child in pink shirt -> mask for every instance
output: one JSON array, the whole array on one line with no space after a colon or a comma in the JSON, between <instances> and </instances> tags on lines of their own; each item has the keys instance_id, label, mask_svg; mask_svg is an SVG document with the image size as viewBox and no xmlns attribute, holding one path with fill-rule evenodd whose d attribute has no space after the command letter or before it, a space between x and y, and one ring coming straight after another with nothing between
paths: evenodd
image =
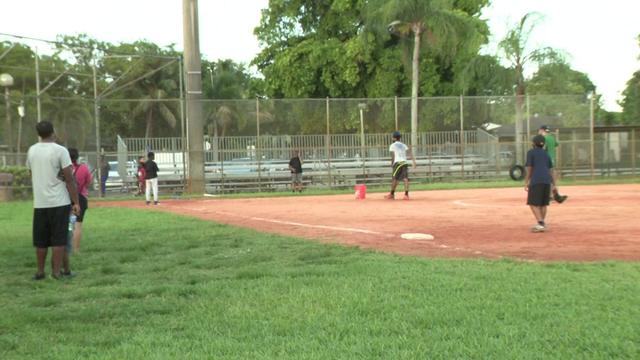
<instances>
[{"instance_id":1,"label":"child in pink shirt","mask_svg":"<svg viewBox=\"0 0 640 360\"><path fill-rule=\"evenodd\" d=\"M76 180L77 188L79 196L80 213L78 214L75 226L73 232L73 252L78 253L80 249L80 242L82 235L82 225L85 213L88 208L88 188L92 181L92 176L87 165L83 163L78 163L79 154L77 149L73 148L69 148L69 153L72 163L74 176Z\"/></svg>"}]
</instances>

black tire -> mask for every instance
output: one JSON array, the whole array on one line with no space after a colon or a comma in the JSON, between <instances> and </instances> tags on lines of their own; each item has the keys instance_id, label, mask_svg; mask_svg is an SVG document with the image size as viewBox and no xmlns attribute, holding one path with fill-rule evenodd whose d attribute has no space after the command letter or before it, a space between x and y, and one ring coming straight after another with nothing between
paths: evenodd
<instances>
[{"instance_id":1,"label":"black tire","mask_svg":"<svg viewBox=\"0 0 640 360\"><path fill-rule=\"evenodd\" d=\"M520 165L515 165L510 168L509 173L511 179L515 181L519 181L523 180L526 174L526 171L524 167Z\"/></svg>"}]
</instances>

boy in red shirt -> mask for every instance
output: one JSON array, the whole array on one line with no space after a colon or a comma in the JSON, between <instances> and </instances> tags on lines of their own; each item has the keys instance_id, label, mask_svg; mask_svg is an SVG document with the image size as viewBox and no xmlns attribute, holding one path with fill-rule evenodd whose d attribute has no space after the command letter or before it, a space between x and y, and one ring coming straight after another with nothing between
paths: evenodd
<instances>
[{"instance_id":1,"label":"boy in red shirt","mask_svg":"<svg viewBox=\"0 0 640 360\"><path fill-rule=\"evenodd\" d=\"M138 157L137 181L138 179L138 191L137 195L140 195L145 194L145 182L146 176L145 161L143 156Z\"/></svg>"}]
</instances>

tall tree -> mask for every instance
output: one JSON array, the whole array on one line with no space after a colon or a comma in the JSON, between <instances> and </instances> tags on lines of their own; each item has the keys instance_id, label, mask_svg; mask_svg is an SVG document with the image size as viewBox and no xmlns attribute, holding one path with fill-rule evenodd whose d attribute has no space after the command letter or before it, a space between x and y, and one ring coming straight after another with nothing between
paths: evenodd
<instances>
[{"instance_id":1,"label":"tall tree","mask_svg":"<svg viewBox=\"0 0 640 360\"><path fill-rule=\"evenodd\" d=\"M56 44L57 52L72 56L65 68L76 74L83 74L77 76L74 93L85 98L94 98L93 78L92 73L93 73L94 59L98 68L98 85L99 89L104 89L106 78L102 76L105 72L103 68L104 64L104 57L110 49L116 47L112 44L94 39L85 34L74 35L76 36L62 35L57 36L58 42Z\"/></svg>"},{"instance_id":2,"label":"tall tree","mask_svg":"<svg viewBox=\"0 0 640 360\"><path fill-rule=\"evenodd\" d=\"M249 89L251 77L247 71L246 66L229 59L212 62L202 60L203 74L203 88L207 97L211 99L242 99L251 98L256 94L250 94Z\"/></svg>"},{"instance_id":3,"label":"tall tree","mask_svg":"<svg viewBox=\"0 0 640 360\"><path fill-rule=\"evenodd\" d=\"M475 96L509 96L513 95L514 74L511 70L506 68L500 64L500 60L496 56L486 55L476 55L462 66L458 76L456 85L461 91L462 95Z\"/></svg>"},{"instance_id":4,"label":"tall tree","mask_svg":"<svg viewBox=\"0 0 640 360\"><path fill-rule=\"evenodd\" d=\"M565 61L556 61L556 62L548 63L540 65L538 69L526 83L527 91L530 94L568 95L583 95L595 91L596 87L586 74L572 69Z\"/></svg>"},{"instance_id":5,"label":"tall tree","mask_svg":"<svg viewBox=\"0 0 640 360\"><path fill-rule=\"evenodd\" d=\"M204 102L205 123L208 135L216 137L219 135L223 136L227 135L230 129L235 126L235 130L242 131L247 124L246 116L238 108L239 101L222 101L233 99L237 100L242 99L246 99L255 95L250 92L251 77L243 64L236 63L232 60L228 59L214 62L210 62L203 60L202 64L204 72L203 81L203 89L206 97L214 101Z\"/></svg>"},{"instance_id":6,"label":"tall tree","mask_svg":"<svg viewBox=\"0 0 640 360\"><path fill-rule=\"evenodd\" d=\"M588 106L585 106L586 96L595 91L596 87L586 74L572 69L563 59L558 60L540 65L538 69L526 83L527 91L530 96L530 109L534 114L552 120L555 127L565 126L578 127L588 127ZM596 105L598 111L599 105Z\"/></svg>"},{"instance_id":7,"label":"tall tree","mask_svg":"<svg viewBox=\"0 0 640 360\"><path fill-rule=\"evenodd\" d=\"M372 4L375 0L329 0L325 1L305 0L273 0L263 12L260 25L254 30L264 50L252 61L265 77L261 85L265 95L271 98L322 98L326 97L351 98L371 98L411 95L410 67L404 39L389 34L386 26L389 22L382 20ZM434 36L440 31L427 32L426 40L420 50L431 49L420 57L420 72L427 75L420 78L418 91L421 96L459 94L458 88L448 84L454 84L458 69L479 50L480 44L485 39L458 34L458 38ZM462 1L444 1L459 18L468 18L476 25L475 32L489 34L486 24L478 18L481 8L487 5L487 0L466 0ZM358 123L357 101L343 116L331 116L331 129L354 129L344 123ZM386 128L377 124L373 124L373 128ZM302 129L311 129L315 127L304 125ZM298 118L305 118L303 113Z\"/></svg>"},{"instance_id":8,"label":"tall tree","mask_svg":"<svg viewBox=\"0 0 640 360\"><path fill-rule=\"evenodd\" d=\"M91 103L78 96L62 99L54 99L48 94L43 94L42 105L44 116L53 123L58 141L65 146L69 146L84 150L88 138L94 128L92 127L93 119L91 111Z\"/></svg>"},{"instance_id":9,"label":"tall tree","mask_svg":"<svg viewBox=\"0 0 640 360\"><path fill-rule=\"evenodd\" d=\"M478 18L481 7L477 8L478 12L472 15L456 8L456 1L426 0L380 0L369 3L373 19L387 24L387 30L405 37L412 36L413 42L412 62L411 97L411 145L417 145L419 80L420 58L421 52L430 47L437 47L445 55L453 57L460 44L470 42L478 45L487 39L480 35L484 25ZM423 42L423 36L427 41Z\"/></svg>"},{"instance_id":10,"label":"tall tree","mask_svg":"<svg viewBox=\"0 0 640 360\"><path fill-rule=\"evenodd\" d=\"M314 98L333 97L365 97L364 86L368 74L371 69L372 53L375 49L372 36L360 38L364 25L362 14L364 1L354 0L331 0L325 1L303 0L271 0L268 9L263 10L260 25L254 30L264 50L252 61L264 76L264 88L267 96L279 98L310 97Z\"/></svg>"},{"instance_id":11,"label":"tall tree","mask_svg":"<svg viewBox=\"0 0 640 360\"><path fill-rule=\"evenodd\" d=\"M148 94L144 95L133 109L132 114L134 117L141 116L144 118L145 124L144 138L149 138L154 136L154 128L156 125L157 119L161 119L174 130L178 123L176 115L174 114L170 103L166 102L167 94L165 90L153 87L149 87L148 90Z\"/></svg>"},{"instance_id":12,"label":"tall tree","mask_svg":"<svg viewBox=\"0 0 640 360\"><path fill-rule=\"evenodd\" d=\"M633 74L631 79L627 82L626 87L622 94L623 98L620 104L622 108L622 121L627 124L640 124L640 69ZM637 39L640 45L640 34Z\"/></svg>"},{"instance_id":13,"label":"tall tree","mask_svg":"<svg viewBox=\"0 0 640 360\"><path fill-rule=\"evenodd\" d=\"M405 94L409 89L402 68L402 54L395 42L383 47L374 34L366 30L364 16L366 0L330 0L326 1L304 0L275 0L269 2L269 8L263 11L260 25L254 30L264 50L252 62L265 77L258 84L264 95L270 98L357 98L388 97ZM318 127L317 119L308 115L310 109L301 104L291 105L275 106L274 118L276 122L272 123L269 130L309 132ZM345 111L332 109L330 124L332 130L350 132L354 129L344 123L358 123L357 101L348 104L344 102ZM287 130L284 126L284 118L289 118L296 123Z\"/></svg>"},{"instance_id":14,"label":"tall tree","mask_svg":"<svg viewBox=\"0 0 640 360\"><path fill-rule=\"evenodd\" d=\"M535 12L531 12L524 15L516 25L508 31L506 35L499 43L498 47L505 59L510 62L510 67L514 72L515 81L516 109L516 124L515 128L516 148L516 161L523 161L524 150L522 144L523 138L525 133L523 129L524 100L524 96L526 92L526 85L524 72L526 67L532 62L536 63L541 62L547 59L552 59L558 57L558 52L550 47L546 47L530 50L528 44L532 32L542 19L541 15Z\"/></svg>"},{"instance_id":15,"label":"tall tree","mask_svg":"<svg viewBox=\"0 0 640 360\"><path fill-rule=\"evenodd\" d=\"M620 104L622 108L622 121L626 124L633 124L635 125L640 124L640 71L636 71L631 79L627 82L626 87L622 94L623 98Z\"/></svg>"},{"instance_id":16,"label":"tall tree","mask_svg":"<svg viewBox=\"0 0 640 360\"><path fill-rule=\"evenodd\" d=\"M6 41L0 42L0 74L9 74L13 80L13 85L6 88L0 86L0 117L4 118L0 125L0 139L9 151L13 151L17 146L18 141L14 143L16 135L14 123L17 117L16 106L20 99L31 92L35 82L33 70L34 59L35 53L27 46L19 43Z\"/></svg>"},{"instance_id":17,"label":"tall tree","mask_svg":"<svg viewBox=\"0 0 640 360\"><path fill-rule=\"evenodd\" d=\"M140 99L139 103L131 103L129 109L134 119L121 115L119 121L129 121L144 120L135 122L140 125L129 126L135 131L144 129L144 137L163 136L176 136L178 127L179 102L171 99L179 99L179 78L177 58L179 54L170 46L166 48L162 48L155 44L145 41L138 41L131 43L124 43L114 46L110 46L105 50L111 54L128 54L133 56L118 56L105 58L102 68L104 77L112 81L118 81L115 85L111 84L101 90L106 95L107 101L122 99ZM169 126L157 126L162 123Z\"/></svg>"}]
</instances>

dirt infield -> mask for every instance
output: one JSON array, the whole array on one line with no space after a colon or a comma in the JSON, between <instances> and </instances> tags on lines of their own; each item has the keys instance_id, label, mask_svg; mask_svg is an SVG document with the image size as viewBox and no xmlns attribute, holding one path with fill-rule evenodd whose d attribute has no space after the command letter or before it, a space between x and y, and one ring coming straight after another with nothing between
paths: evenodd
<instances>
[{"instance_id":1,"label":"dirt infield","mask_svg":"<svg viewBox=\"0 0 640 360\"><path fill-rule=\"evenodd\" d=\"M525 191L521 188L434 191L412 192L410 201L383 199L384 194L367 194L366 200L355 200L353 195L280 197L274 198L183 200L166 200L155 206L145 206L143 201L95 202L96 206L121 206L171 212L258 230L397 253L431 257L449 257L516 258L526 260L557 260L578 261L619 260L636 261L640 259L640 184L567 187L561 189L570 197L565 204L551 204L547 218L549 231L545 233L532 233L528 230L536 222L525 202ZM405 233L433 234L434 240L407 240L400 237Z\"/></svg>"}]
</instances>

